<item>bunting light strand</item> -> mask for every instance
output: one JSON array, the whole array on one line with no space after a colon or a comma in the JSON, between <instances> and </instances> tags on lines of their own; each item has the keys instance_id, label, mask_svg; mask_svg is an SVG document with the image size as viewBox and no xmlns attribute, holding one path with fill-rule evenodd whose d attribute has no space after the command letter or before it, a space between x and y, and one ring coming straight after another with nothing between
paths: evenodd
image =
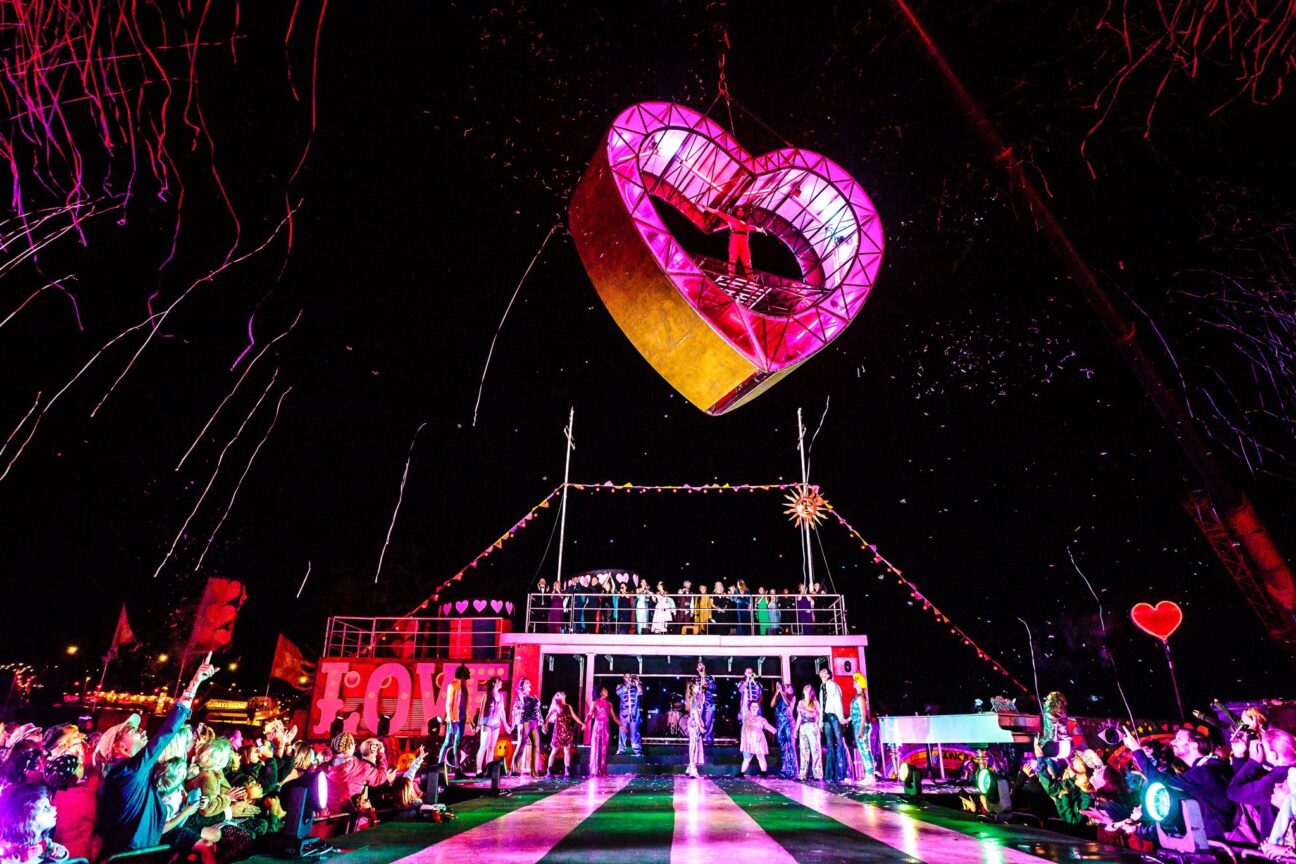
<instances>
[{"instance_id":1,"label":"bunting light strand","mask_svg":"<svg viewBox=\"0 0 1296 864\"><path fill-rule=\"evenodd\" d=\"M813 493L824 503L819 515L829 514L859 543L862 550L872 555L872 562L883 567L904 588L909 591L911 598L920 602L922 610L928 612L965 645L974 650L979 659L990 664L993 669L1005 677L1024 693L1030 695L1031 691L1001 664L982 648L921 592L918 586L904 576L901 570L879 553L876 545L870 543L834 508L823 499L818 485L811 484L803 490L802 483L749 484L709 483L704 484L646 485L606 481L598 484L582 483L560 484L518 522L456 574L438 585L431 596L408 614L413 615L437 601L442 591L454 583L460 581L469 570L474 568L530 522L538 511L549 507L549 502L561 494L565 486L576 491L607 492L709 493L786 491L791 490L798 495Z\"/></svg>"},{"instance_id":2,"label":"bunting light strand","mask_svg":"<svg viewBox=\"0 0 1296 864\"><path fill-rule=\"evenodd\" d=\"M480 553L462 569L438 585L430 596L404 617L409 617L425 609L438 600L441 592L454 583L459 582L470 569L475 569L480 562L502 547L505 542L515 536L529 524L540 510L549 508L551 501L563 492L564 485L560 484L516 523Z\"/></svg>"}]
</instances>

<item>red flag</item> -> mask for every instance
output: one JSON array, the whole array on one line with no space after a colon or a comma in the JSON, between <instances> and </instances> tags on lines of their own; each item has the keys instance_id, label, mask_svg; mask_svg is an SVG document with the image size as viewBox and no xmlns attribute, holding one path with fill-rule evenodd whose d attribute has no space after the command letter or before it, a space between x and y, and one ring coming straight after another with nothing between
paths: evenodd
<instances>
[{"instance_id":1,"label":"red flag","mask_svg":"<svg viewBox=\"0 0 1296 864\"><path fill-rule=\"evenodd\" d=\"M289 682L295 689L304 690L309 688L315 664L307 662L300 648L280 634L277 641L270 677Z\"/></svg>"},{"instance_id":2,"label":"red flag","mask_svg":"<svg viewBox=\"0 0 1296 864\"><path fill-rule=\"evenodd\" d=\"M185 654L215 651L227 647L231 641L236 618L246 598L246 591L241 582L220 578L210 578L198 607L193 631Z\"/></svg>"},{"instance_id":3,"label":"red flag","mask_svg":"<svg viewBox=\"0 0 1296 864\"><path fill-rule=\"evenodd\" d=\"M111 644L105 657L106 661L116 660L120 653L120 649L130 646L138 646L138 641L131 628L128 621L126 607L124 603L121 608Z\"/></svg>"}]
</instances>

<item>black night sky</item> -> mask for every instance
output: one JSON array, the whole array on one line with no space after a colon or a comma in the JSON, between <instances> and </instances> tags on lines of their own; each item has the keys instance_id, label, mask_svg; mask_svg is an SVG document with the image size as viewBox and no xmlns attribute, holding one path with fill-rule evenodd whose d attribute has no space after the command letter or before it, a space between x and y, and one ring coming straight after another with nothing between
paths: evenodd
<instances>
[{"instance_id":1,"label":"black night sky","mask_svg":"<svg viewBox=\"0 0 1296 864\"><path fill-rule=\"evenodd\" d=\"M647 483L764 482L796 479L795 411L817 429L810 476L848 519L958 624L1025 683L1032 679L1024 618L1034 631L1041 688L1067 691L1074 713L1121 713L1110 667L1099 647L1098 610L1068 552L1100 592L1122 681L1140 716L1169 716L1175 706L1159 645L1128 622L1134 602L1176 599L1187 618L1172 640L1186 701L1290 695L1291 670L1182 506L1197 479L890 2L332 3L321 23L319 2L303 0L284 48L293 3L258 3L212 3L194 68L197 134L182 119L189 83L187 51L161 51L173 88L168 135L183 204L140 163L126 209L95 216L1 277L2 318L49 280L70 274L83 330L65 293L46 290L0 328L0 437L61 388L111 338L172 301L224 260L239 233L235 258L263 244L294 204L290 255L286 225L266 248L195 288L168 318L93 419L89 416L149 333L147 326L116 343L59 397L0 486L0 571L6 584L0 661L58 662L70 642L95 671L123 599L147 648L109 673L119 687L174 678L143 655L173 650L207 575L241 579L250 592L229 659L242 658L237 690L260 693L278 631L316 653L329 614L404 614L561 482L566 412L576 408L573 480ZM1127 50L1118 26L1101 26L1105 3L1002 2L918 5L937 42L1047 192L1059 218L1122 307L1288 555L1296 548L1291 411L1292 366L1263 381L1223 321L1275 333L1215 299L1221 273L1250 286L1291 268L1265 245L1294 223L1290 96L1262 106L1238 90L1236 62L1216 45L1188 77L1157 54L1111 94ZM789 141L832 157L866 185L885 226L888 247L874 295L843 337L753 404L716 419L689 406L640 358L603 308L564 229L553 235L499 334L475 428L471 420L484 358L505 306L615 114L635 101L670 100L704 111L716 97L721 31L738 137L755 153ZM796 588L801 565L797 533L783 517L781 495L582 495L571 501L565 568L626 567L673 586L685 578ZM870 679L878 711L962 710L1011 686L923 611L835 525L825 525L816 569L849 600L853 627L870 636ZM555 567L551 510L446 596L513 598ZM131 169L125 141L111 163L74 102L67 108L93 195L122 192ZM257 351L300 315L300 323L261 358L180 471L176 464L245 368L250 315ZM161 575L153 576L237 428L278 373ZM193 569L285 387L292 388L200 572ZM414 429L424 422L380 581L373 580ZM28 210L60 204L64 196L30 172L23 180ZM159 112L165 91L153 80L141 100ZM1151 12L1130 19L1136 37L1154 32ZM1290 282L1270 313L1294 315ZM167 12L195 33L197 10Z\"/></svg>"}]
</instances>

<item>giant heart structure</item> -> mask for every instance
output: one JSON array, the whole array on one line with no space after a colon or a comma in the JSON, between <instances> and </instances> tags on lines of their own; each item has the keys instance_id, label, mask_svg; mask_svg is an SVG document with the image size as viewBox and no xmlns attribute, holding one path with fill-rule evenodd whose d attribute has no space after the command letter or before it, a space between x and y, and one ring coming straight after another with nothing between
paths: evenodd
<instances>
[{"instance_id":1,"label":"giant heart structure","mask_svg":"<svg viewBox=\"0 0 1296 864\"><path fill-rule=\"evenodd\" d=\"M1183 619L1182 609L1173 601L1160 601L1154 606L1144 602L1137 603L1131 610L1131 616L1134 623L1145 632L1163 641L1168 640L1169 636L1179 627Z\"/></svg>"},{"instance_id":2,"label":"giant heart structure","mask_svg":"<svg viewBox=\"0 0 1296 864\"><path fill-rule=\"evenodd\" d=\"M604 304L635 347L672 386L701 410L718 416L751 400L843 333L869 296L882 258L883 229L870 199L857 181L827 157L799 148L780 149L758 156L749 155L725 129L706 116L673 103L650 102L633 105L616 117L572 196L568 217L579 255ZM797 280L765 272L729 271L728 263L686 251L668 229L652 199L671 205L706 233L724 229L725 223L707 209L730 213L743 206L746 221L784 242L802 273Z\"/></svg>"}]
</instances>

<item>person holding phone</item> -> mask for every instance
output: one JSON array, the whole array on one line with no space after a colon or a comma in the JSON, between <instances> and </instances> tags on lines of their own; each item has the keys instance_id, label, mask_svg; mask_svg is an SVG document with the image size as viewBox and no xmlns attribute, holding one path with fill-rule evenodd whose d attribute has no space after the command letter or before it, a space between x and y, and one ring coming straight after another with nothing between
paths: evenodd
<instances>
[{"instance_id":1,"label":"person holding phone","mask_svg":"<svg viewBox=\"0 0 1296 864\"><path fill-rule=\"evenodd\" d=\"M134 714L125 722L105 733L110 760L104 770L98 793L96 828L103 842L98 859L104 860L118 853L158 845L165 822L162 798L152 778L153 769L167 745L189 718L198 687L216 673L209 655L164 718L155 738L150 740L147 731L142 728L139 716Z\"/></svg>"}]
</instances>

